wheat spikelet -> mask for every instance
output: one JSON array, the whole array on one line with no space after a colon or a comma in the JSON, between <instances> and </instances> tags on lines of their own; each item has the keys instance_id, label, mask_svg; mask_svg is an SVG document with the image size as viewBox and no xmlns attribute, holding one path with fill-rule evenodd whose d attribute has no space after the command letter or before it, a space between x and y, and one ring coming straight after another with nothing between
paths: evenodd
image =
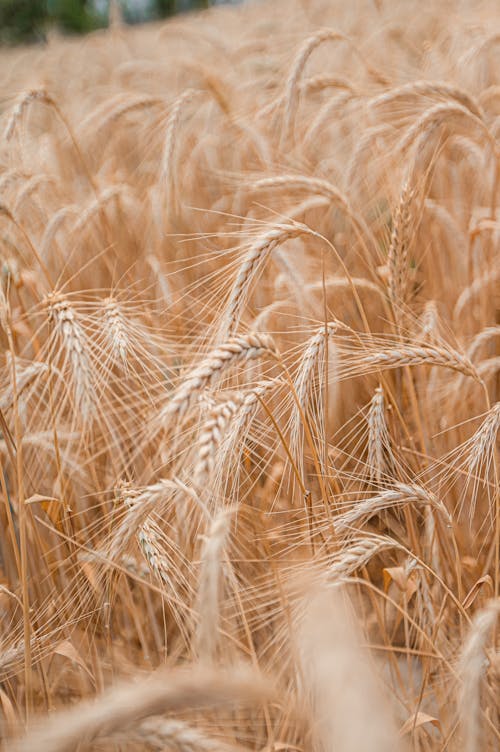
<instances>
[{"instance_id":1,"label":"wheat spikelet","mask_svg":"<svg viewBox=\"0 0 500 752\"><path fill-rule=\"evenodd\" d=\"M76 313L68 299L59 294L49 297L48 304L49 321L53 322L56 335L61 339L70 371L74 390L74 409L80 416L85 425L96 413L95 387L88 339Z\"/></svg>"},{"instance_id":2,"label":"wheat spikelet","mask_svg":"<svg viewBox=\"0 0 500 752\"><path fill-rule=\"evenodd\" d=\"M399 99L403 99L414 96L428 97L448 100L450 99L454 100L467 109L474 115L479 118L483 118L483 112L478 102L463 89L441 81L420 80L407 83L384 92L373 99L369 103L369 107L375 110L395 103Z\"/></svg>"},{"instance_id":3,"label":"wheat spikelet","mask_svg":"<svg viewBox=\"0 0 500 752\"><path fill-rule=\"evenodd\" d=\"M381 82L385 82L381 75L367 64L365 60L353 44L350 39L343 34L332 29L325 29L317 32L307 39L305 41L297 54L286 83L284 97L285 103L284 107L283 140L283 144L287 145L293 134L293 130L294 120L298 104L299 91L300 91L299 83L306 64L310 56L315 49L325 41L347 41L364 63L369 73L375 78Z\"/></svg>"},{"instance_id":4,"label":"wheat spikelet","mask_svg":"<svg viewBox=\"0 0 500 752\"><path fill-rule=\"evenodd\" d=\"M328 581L334 582L338 582L347 578L352 575L355 571L363 567L376 555L389 548L400 548L399 544L392 538L381 536L372 536L358 539L351 544L336 555L328 567L327 575Z\"/></svg>"},{"instance_id":5,"label":"wheat spikelet","mask_svg":"<svg viewBox=\"0 0 500 752\"><path fill-rule=\"evenodd\" d=\"M336 88L352 90L353 89L353 85L348 79L324 74L319 74L309 78L301 83L301 90L307 93L321 91L326 88Z\"/></svg>"},{"instance_id":6,"label":"wheat spikelet","mask_svg":"<svg viewBox=\"0 0 500 752\"><path fill-rule=\"evenodd\" d=\"M493 339L500 336L500 325L486 327L473 337L466 352L468 358L469 358L473 363L478 352Z\"/></svg>"},{"instance_id":7,"label":"wheat spikelet","mask_svg":"<svg viewBox=\"0 0 500 752\"><path fill-rule=\"evenodd\" d=\"M314 384L314 372L317 366L326 355L328 351L330 338L334 336L337 330L337 322L329 322L317 330L308 340L304 348L298 367L294 382L296 401L293 406L290 422L291 428L291 446L297 459L302 463L302 443L301 423L308 406L310 393ZM323 380L323 375L320 370L320 385Z\"/></svg>"},{"instance_id":8,"label":"wheat spikelet","mask_svg":"<svg viewBox=\"0 0 500 752\"><path fill-rule=\"evenodd\" d=\"M476 278L471 284L462 291L457 299L453 312L453 318L458 321L468 309L472 303L473 299L480 295L484 289L497 282L500 277L500 267L497 266Z\"/></svg>"},{"instance_id":9,"label":"wheat spikelet","mask_svg":"<svg viewBox=\"0 0 500 752\"><path fill-rule=\"evenodd\" d=\"M421 136L427 135L437 127L443 124L450 125L453 123L464 121L465 125L472 125L482 133L486 138L488 142L495 141L481 119L472 114L470 110L460 104L451 102L445 102L436 105L426 110L421 116L407 131L398 144L396 148L398 152L403 153L409 149Z\"/></svg>"},{"instance_id":10,"label":"wheat spikelet","mask_svg":"<svg viewBox=\"0 0 500 752\"><path fill-rule=\"evenodd\" d=\"M462 748L464 752L476 752L484 748L482 744L481 695L481 685L485 670L486 659L484 651L489 634L495 625L500 611L500 600L496 599L475 615L470 631L461 652L460 665L460 672L463 684L459 694L460 720L462 731Z\"/></svg>"},{"instance_id":11,"label":"wheat spikelet","mask_svg":"<svg viewBox=\"0 0 500 752\"><path fill-rule=\"evenodd\" d=\"M127 358L129 346L129 339L127 331L127 323L120 305L114 298L109 297L103 301L104 333L109 344L114 360L120 360L125 367L127 366Z\"/></svg>"},{"instance_id":12,"label":"wheat spikelet","mask_svg":"<svg viewBox=\"0 0 500 752\"><path fill-rule=\"evenodd\" d=\"M310 229L304 225L297 223L287 225L278 225L265 232L253 243L244 258L239 268L230 293L226 308L223 315L218 338L222 340L235 333L241 318L241 314L247 300L250 288L259 270L262 269L273 250L277 245L302 234L310 234Z\"/></svg>"},{"instance_id":13,"label":"wheat spikelet","mask_svg":"<svg viewBox=\"0 0 500 752\"><path fill-rule=\"evenodd\" d=\"M89 223L91 219L105 207L107 203L118 198L128 191L127 186L123 185L115 185L107 188L98 196L90 202L83 212L82 212L73 226L72 231L75 235L79 234Z\"/></svg>"},{"instance_id":14,"label":"wheat spikelet","mask_svg":"<svg viewBox=\"0 0 500 752\"><path fill-rule=\"evenodd\" d=\"M372 239L372 234L369 228L361 217L353 210L348 199L341 190L326 180L319 178L301 175L289 174L266 178L254 181L251 185L252 190L258 191L272 189L304 190L321 195L330 200L335 205L341 208L351 220L362 236Z\"/></svg>"},{"instance_id":15,"label":"wheat spikelet","mask_svg":"<svg viewBox=\"0 0 500 752\"><path fill-rule=\"evenodd\" d=\"M43 89L33 89L22 94L12 112L7 123L4 133L4 137L8 142L12 137L18 124L21 120L27 108L32 102L37 101L50 105L54 102L47 92Z\"/></svg>"},{"instance_id":16,"label":"wheat spikelet","mask_svg":"<svg viewBox=\"0 0 500 752\"><path fill-rule=\"evenodd\" d=\"M117 497L124 502L126 511L122 518L103 547L101 552L105 558L112 562L118 560L130 541L138 532L154 509L165 502L172 499L179 489L175 482L163 479L141 489L134 489L125 484L118 488ZM144 539L146 545L148 541Z\"/></svg>"},{"instance_id":17,"label":"wheat spikelet","mask_svg":"<svg viewBox=\"0 0 500 752\"><path fill-rule=\"evenodd\" d=\"M411 227L413 216L413 204L415 196L415 189L411 187L409 181L406 181L402 188L393 223L387 261L388 262L389 276L388 294L398 321L400 312L399 306L406 303L408 283L409 261L409 250L412 238Z\"/></svg>"},{"instance_id":18,"label":"wheat spikelet","mask_svg":"<svg viewBox=\"0 0 500 752\"><path fill-rule=\"evenodd\" d=\"M315 334L311 336L306 345L302 354L294 384L299 404L304 409L306 406L306 400L312 379L312 375L316 365L323 355L327 346L327 342L337 331L337 322L328 322L325 326L319 327Z\"/></svg>"},{"instance_id":19,"label":"wheat spikelet","mask_svg":"<svg viewBox=\"0 0 500 752\"><path fill-rule=\"evenodd\" d=\"M467 357L456 351L436 346L424 345L409 345L403 344L399 347L385 349L363 356L363 363L369 364L371 367L390 368L408 365L428 364L451 369L457 371L478 381L481 381L477 370Z\"/></svg>"},{"instance_id":20,"label":"wheat spikelet","mask_svg":"<svg viewBox=\"0 0 500 752\"><path fill-rule=\"evenodd\" d=\"M209 707L232 705L239 702L256 703L272 696L269 685L255 672L239 669L228 672L218 672L198 669L173 671L169 669L158 671L144 678L114 687L101 695L97 700L83 701L72 708L55 714L50 720L32 729L25 738L10 746L13 752L71 752L78 746L92 748L93 742L101 736L108 736L116 730L120 732L150 716L194 706Z\"/></svg>"},{"instance_id":21,"label":"wheat spikelet","mask_svg":"<svg viewBox=\"0 0 500 752\"><path fill-rule=\"evenodd\" d=\"M127 523L131 523L130 516L136 516L136 512L146 520L137 528L136 537L138 544L151 572L168 586L171 584L170 565L161 542L161 531L151 517L150 513L152 505L156 499L157 489L152 493L149 488L149 498L145 498L144 494L127 484L122 484L119 490L119 498L131 512L127 517ZM140 507L145 506L145 510Z\"/></svg>"},{"instance_id":22,"label":"wheat spikelet","mask_svg":"<svg viewBox=\"0 0 500 752\"><path fill-rule=\"evenodd\" d=\"M243 395L237 411L231 421L223 443L219 446L217 456L217 465L223 467L229 462L234 463L234 459L230 458L233 451L239 441L243 441L258 410L262 403L262 401L270 392L276 388L279 382L278 380L266 380L260 382L254 387L247 391Z\"/></svg>"},{"instance_id":23,"label":"wheat spikelet","mask_svg":"<svg viewBox=\"0 0 500 752\"><path fill-rule=\"evenodd\" d=\"M196 449L197 457L197 461L194 471L194 482L196 486L200 486L212 473L214 469L215 459L218 447L230 422L240 408L242 397L237 400L228 400L219 405L215 406L201 428Z\"/></svg>"},{"instance_id":24,"label":"wheat spikelet","mask_svg":"<svg viewBox=\"0 0 500 752\"><path fill-rule=\"evenodd\" d=\"M228 369L239 362L246 361L261 357L266 354L276 355L277 351L274 342L269 336L255 333L233 337L213 350L197 367L193 369L160 413L160 422L163 424L174 417L181 418L200 391L209 385L213 385Z\"/></svg>"},{"instance_id":25,"label":"wheat spikelet","mask_svg":"<svg viewBox=\"0 0 500 752\"><path fill-rule=\"evenodd\" d=\"M343 35L332 29L318 32L306 40L298 52L287 81L285 89L285 108L283 132L284 136L284 143L288 142L292 134L293 122L298 102L298 85L299 81L309 57L316 48L325 41L329 40L333 41L346 39Z\"/></svg>"},{"instance_id":26,"label":"wheat spikelet","mask_svg":"<svg viewBox=\"0 0 500 752\"><path fill-rule=\"evenodd\" d=\"M500 402L497 402L489 411L486 417L470 441L471 449L468 458L468 471L470 476L474 477L483 463L489 466L489 461L493 458L495 447L496 436L500 428Z\"/></svg>"},{"instance_id":27,"label":"wheat spikelet","mask_svg":"<svg viewBox=\"0 0 500 752\"><path fill-rule=\"evenodd\" d=\"M167 211L176 213L178 207L178 203L176 185L175 154L178 126L184 107L198 93L192 89L186 89L175 101L167 120L164 145L160 171L160 184L165 186L166 203Z\"/></svg>"},{"instance_id":28,"label":"wheat spikelet","mask_svg":"<svg viewBox=\"0 0 500 752\"><path fill-rule=\"evenodd\" d=\"M44 362L32 362L22 368L16 359L15 370L16 368L16 395L18 400L24 392L42 374L48 373L48 365ZM9 389L4 391L0 397L0 410L5 411L9 410L14 404L13 384L10 382ZM4 315L3 310L5 304L1 305L5 299L3 291L0 286L0 324ZM6 357L7 373L12 373L11 353L7 351Z\"/></svg>"},{"instance_id":29,"label":"wheat spikelet","mask_svg":"<svg viewBox=\"0 0 500 752\"><path fill-rule=\"evenodd\" d=\"M51 218L45 228L40 247L40 255L42 259L47 259L49 255L49 251L56 238L58 232L67 220L78 214L78 208L72 205L59 209Z\"/></svg>"},{"instance_id":30,"label":"wheat spikelet","mask_svg":"<svg viewBox=\"0 0 500 752\"><path fill-rule=\"evenodd\" d=\"M83 134L91 133L93 140L97 141L98 137L102 135L104 131L126 115L141 112L148 109L158 107L165 106L165 99L144 94L130 95L131 94L123 95L121 94L100 106L81 122L80 129Z\"/></svg>"},{"instance_id":31,"label":"wheat spikelet","mask_svg":"<svg viewBox=\"0 0 500 752\"><path fill-rule=\"evenodd\" d=\"M115 742L121 741L130 743L131 738L138 743L146 744L151 748L160 752L166 749L178 750L178 752L242 752L242 748L210 737L207 733L183 721L163 718L151 718L143 722L123 735L118 733L113 736Z\"/></svg>"},{"instance_id":32,"label":"wheat spikelet","mask_svg":"<svg viewBox=\"0 0 500 752\"><path fill-rule=\"evenodd\" d=\"M439 315L436 301L432 300L426 302L419 322L420 326L419 334L424 340L427 339L430 343L435 344L438 337L439 329ZM466 354L471 360L469 353Z\"/></svg>"},{"instance_id":33,"label":"wheat spikelet","mask_svg":"<svg viewBox=\"0 0 500 752\"><path fill-rule=\"evenodd\" d=\"M335 517L335 526L336 532L341 533L346 531L361 520L366 521L380 512L403 504L410 503L432 506L440 511L448 523L450 518L446 508L423 488L414 484L395 483L393 488L385 490L379 495L357 502L352 509Z\"/></svg>"},{"instance_id":34,"label":"wheat spikelet","mask_svg":"<svg viewBox=\"0 0 500 752\"><path fill-rule=\"evenodd\" d=\"M384 394L382 388L378 386L370 403L367 419L368 427L368 462L370 478L380 484L388 466L393 467L395 463L394 457L392 455L390 444L390 439L385 418L384 403Z\"/></svg>"}]
</instances>

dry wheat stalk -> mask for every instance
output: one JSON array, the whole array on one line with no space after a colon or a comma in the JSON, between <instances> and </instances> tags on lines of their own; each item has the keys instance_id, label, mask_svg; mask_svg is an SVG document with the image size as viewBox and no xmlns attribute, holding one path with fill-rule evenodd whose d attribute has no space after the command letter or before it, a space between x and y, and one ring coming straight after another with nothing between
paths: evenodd
<instances>
[{"instance_id":1,"label":"dry wheat stalk","mask_svg":"<svg viewBox=\"0 0 500 752\"><path fill-rule=\"evenodd\" d=\"M459 717L462 730L462 748L464 752L478 752L483 749L481 709L481 685L486 666L485 648L488 637L496 623L500 610L500 600L496 599L475 615L469 634L461 652L460 665L460 672L463 683L459 695Z\"/></svg>"},{"instance_id":2,"label":"dry wheat stalk","mask_svg":"<svg viewBox=\"0 0 500 752\"><path fill-rule=\"evenodd\" d=\"M299 631L299 652L301 668L300 676L306 696L302 699L311 701L314 722L312 726L313 744L315 748L341 750L345 752L359 752L360 748L371 752L395 752L401 749L400 741L377 679L361 646L361 639L347 603L347 595L337 588L333 590L314 588L301 603L304 614ZM364 723L357 723L361 716Z\"/></svg>"},{"instance_id":3,"label":"dry wheat stalk","mask_svg":"<svg viewBox=\"0 0 500 752\"><path fill-rule=\"evenodd\" d=\"M197 597L197 608L198 618L195 641L195 649L199 660L205 663L213 663L216 656L218 640L221 566L223 553L229 531L230 522L232 511L226 509L219 513L212 522L203 547Z\"/></svg>"}]
</instances>

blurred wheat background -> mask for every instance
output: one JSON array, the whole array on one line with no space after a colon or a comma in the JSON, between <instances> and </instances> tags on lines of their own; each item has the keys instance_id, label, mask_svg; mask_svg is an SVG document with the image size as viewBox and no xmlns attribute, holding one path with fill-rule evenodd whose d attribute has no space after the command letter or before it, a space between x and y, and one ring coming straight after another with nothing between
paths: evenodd
<instances>
[{"instance_id":1,"label":"blurred wheat background","mask_svg":"<svg viewBox=\"0 0 500 752\"><path fill-rule=\"evenodd\" d=\"M9 751L140 750L299 752L500 751L500 505L498 432L500 425L500 8L497 2L378 0L275 0L208 9L143 26L127 26L126 6L111 2L108 27L71 39L44 28L42 44L0 48L0 702L2 743Z\"/></svg>"}]
</instances>

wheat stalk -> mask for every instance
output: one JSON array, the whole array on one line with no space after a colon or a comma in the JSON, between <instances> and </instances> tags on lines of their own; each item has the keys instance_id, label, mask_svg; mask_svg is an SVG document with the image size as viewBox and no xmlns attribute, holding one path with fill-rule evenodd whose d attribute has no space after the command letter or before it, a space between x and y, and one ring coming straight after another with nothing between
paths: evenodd
<instances>
[{"instance_id":1,"label":"wheat stalk","mask_svg":"<svg viewBox=\"0 0 500 752\"><path fill-rule=\"evenodd\" d=\"M231 515L231 510L225 510L218 514L212 523L203 548L197 598L197 607L198 619L195 642L197 657L205 663L211 663L215 660L218 641L221 562L224 548L228 534Z\"/></svg>"},{"instance_id":2,"label":"wheat stalk","mask_svg":"<svg viewBox=\"0 0 500 752\"><path fill-rule=\"evenodd\" d=\"M485 651L486 641L496 622L500 611L500 602L498 598L476 614L467 638L461 652L460 663L460 672L463 683L459 695L459 717L462 730L462 749L466 752L476 752L483 748L482 741L481 702L481 685L484 674L486 662Z\"/></svg>"}]
</instances>

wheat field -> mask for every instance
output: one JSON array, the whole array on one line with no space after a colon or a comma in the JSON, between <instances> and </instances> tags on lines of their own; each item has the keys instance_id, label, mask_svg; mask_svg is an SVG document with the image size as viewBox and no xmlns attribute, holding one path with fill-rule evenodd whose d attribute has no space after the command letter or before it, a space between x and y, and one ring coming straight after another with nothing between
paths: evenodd
<instances>
[{"instance_id":1,"label":"wheat field","mask_svg":"<svg viewBox=\"0 0 500 752\"><path fill-rule=\"evenodd\" d=\"M274 0L216 9L141 28L125 28L115 3L110 28L78 40L51 37L46 46L0 50L0 516L0 697L2 745L11 752L170 750L186 752L500 751L500 508L498 434L500 423L500 9L497 2L381 0Z\"/></svg>"}]
</instances>

